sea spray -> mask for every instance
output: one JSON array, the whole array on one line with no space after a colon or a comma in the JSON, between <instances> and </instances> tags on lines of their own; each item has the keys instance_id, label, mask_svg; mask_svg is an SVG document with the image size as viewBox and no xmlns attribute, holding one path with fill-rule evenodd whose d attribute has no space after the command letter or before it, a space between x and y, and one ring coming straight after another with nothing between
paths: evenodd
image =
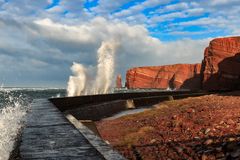
<instances>
[{"instance_id":1,"label":"sea spray","mask_svg":"<svg viewBox=\"0 0 240 160\"><path fill-rule=\"evenodd\" d=\"M73 64L71 68L73 74L74 75L69 77L68 85L67 90L68 96L75 96L91 94L105 94L110 92L113 80L115 65L115 54L117 49L119 45L117 41L113 40L108 40L110 41L103 41L100 47L97 52L97 64L96 69L97 69L95 77L91 77L86 75L86 73L90 71L90 69L86 67L85 68L82 64L74 63Z\"/></svg>"},{"instance_id":2,"label":"sea spray","mask_svg":"<svg viewBox=\"0 0 240 160\"><path fill-rule=\"evenodd\" d=\"M27 112L29 106L27 104L23 96L19 95L17 98L15 94L14 96L10 91L3 91L1 88L1 93L4 98L2 101L5 101L0 104L5 106L1 106L0 113L0 160L6 160L9 158L10 154L14 147L15 140L16 140L21 128L22 128L24 119Z\"/></svg>"},{"instance_id":3,"label":"sea spray","mask_svg":"<svg viewBox=\"0 0 240 160\"><path fill-rule=\"evenodd\" d=\"M102 44L100 48L98 50L98 57L97 74L94 89L95 89L94 93L97 94L104 94L109 92L112 84L114 73L115 66L114 65L115 59L115 54L118 44L114 41L105 41L107 42L102 42Z\"/></svg>"},{"instance_id":4,"label":"sea spray","mask_svg":"<svg viewBox=\"0 0 240 160\"><path fill-rule=\"evenodd\" d=\"M69 78L67 90L68 94L68 96L80 95L83 94L85 88L86 82L86 71L85 67L81 64L80 64L73 62L73 64L71 68L71 70L73 74L74 75L69 77Z\"/></svg>"}]
</instances>

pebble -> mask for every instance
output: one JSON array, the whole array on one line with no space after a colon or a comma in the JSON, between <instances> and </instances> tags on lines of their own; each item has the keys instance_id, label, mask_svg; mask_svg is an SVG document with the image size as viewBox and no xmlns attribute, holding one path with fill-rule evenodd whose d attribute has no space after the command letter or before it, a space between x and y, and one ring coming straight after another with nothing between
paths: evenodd
<instances>
[{"instance_id":1,"label":"pebble","mask_svg":"<svg viewBox=\"0 0 240 160\"><path fill-rule=\"evenodd\" d=\"M218 124L224 124L224 121L222 121Z\"/></svg>"},{"instance_id":2,"label":"pebble","mask_svg":"<svg viewBox=\"0 0 240 160\"><path fill-rule=\"evenodd\" d=\"M172 118L173 119L177 119L178 118L177 115L173 115Z\"/></svg>"},{"instance_id":3,"label":"pebble","mask_svg":"<svg viewBox=\"0 0 240 160\"><path fill-rule=\"evenodd\" d=\"M235 141L235 138L230 138L228 139L230 142Z\"/></svg>"},{"instance_id":4,"label":"pebble","mask_svg":"<svg viewBox=\"0 0 240 160\"><path fill-rule=\"evenodd\" d=\"M240 156L240 149L237 149L237 150L230 153L230 155L234 158L236 158Z\"/></svg>"},{"instance_id":5,"label":"pebble","mask_svg":"<svg viewBox=\"0 0 240 160\"><path fill-rule=\"evenodd\" d=\"M204 153L201 158L203 160L207 160L208 158Z\"/></svg>"},{"instance_id":6,"label":"pebble","mask_svg":"<svg viewBox=\"0 0 240 160\"><path fill-rule=\"evenodd\" d=\"M183 148L179 147L176 147L176 149L178 153L182 153L183 152Z\"/></svg>"},{"instance_id":7,"label":"pebble","mask_svg":"<svg viewBox=\"0 0 240 160\"><path fill-rule=\"evenodd\" d=\"M189 108L188 110L187 108L187 113L195 113L195 110L191 108Z\"/></svg>"},{"instance_id":8,"label":"pebble","mask_svg":"<svg viewBox=\"0 0 240 160\"><path fill-rule=\"evenodd\" d=\"M238 148L237 143L231 142L227 144L226 147L227 151L233 151L237 149Z\"/></svg>"},{"instance_id":9,"label":"pebble","mask_svg":"<svg viewBox=\"0 0 240 160\"><path fill-rule=\"evenodd\" d=\"M194 137L195 140L199 140L201 138L199 137Z\"/></svg>"},{"instance_id":10,"label":"pebble","mask_svg":"<svg viewBox=\"0 0 240 160\"><path fill-rule=\"evenodd\" d=\"M240 130L240 123L237 123L236 128L238 130Z\"/></svg>"},{"instance_id":11,"label":"pebble","mask_svg":"<svg viewBox=\"0 0 240 160\"><path fill-rule=\"evenodd\" d=\"M156 142L156 139L152 139L150 142L151 144Z\"/></svg>"},{"instance_id":12,"label":"pebble","mask_svg":"<svg viewBox=\"0 0 240 160\"><path fill-rule=\"evenodd\" d=\"M209 145L213 143L213 140L211 139L209 139L204 142L205 145Z\"/></svg>"},{"instance_id":13,"label":"pebble","mask_svg":"<svg viewBox=\"0 0 240 160\"><path fill-rule=\"evenodd\" d=\"M212 130L208 128L207 128L204 133L207 134Z\"/></svg>"},{"instance_id":14,"label":"pebble","mask_svg":"<svg viewBox=\"0 0 240 160\"><path fill-rule=\"evenodd\" d=\"M222 153L218 153L217 152L216 157L218 160L221 158L226 159L223 157L225 157L224 153L220 152Z\"/></svg>"},{"instance_id":15,"label":"pebble","mask_svg":"<svg viewBox=\"0 0 240 160\"><path fill-rule=\"evenodd\" d=\"M222 151L222 147L217 147L216 150L217 151L219 152Z\"/></svg>"},{"instance_id":16,"label":"pebble","mask_svg":"<svg viewBox=\"0 0 240 160\"><path fill-rule=\"evenodd\" d=\"M230 120L227 120L227 124L229 124L230 125L235 123L232 119L228 119Z\"/></svg>"}]
</instances>

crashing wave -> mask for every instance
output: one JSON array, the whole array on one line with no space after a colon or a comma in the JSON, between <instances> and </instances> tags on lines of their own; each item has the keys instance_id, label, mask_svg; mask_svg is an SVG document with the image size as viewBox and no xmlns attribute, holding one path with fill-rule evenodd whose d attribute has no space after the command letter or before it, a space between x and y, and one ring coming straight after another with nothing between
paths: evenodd
<instances>
[{"instance_id":1,"label":"crashing wave","mask_svg":"<svg viewBox=\"0 0 240 160\"><path fill-rule=\"evenodd\" d=\"M1 89L1 93L0 120L0 160L5 160L9 158L11 152L14 148L14 145L20 131L23 126L27 111L29 108L29 103L27 103L22 95L16 96L11 93L11 91L8 91Z\"/></svg>"}]
</instances>

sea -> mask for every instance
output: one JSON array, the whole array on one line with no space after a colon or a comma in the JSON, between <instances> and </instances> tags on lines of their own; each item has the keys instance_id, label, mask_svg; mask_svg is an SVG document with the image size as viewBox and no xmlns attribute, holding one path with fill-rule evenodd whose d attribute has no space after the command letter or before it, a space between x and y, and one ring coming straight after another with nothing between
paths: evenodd
<instances>
[{"instance_id":1,"label":"sea","mask_svg":"<svg viewBox=\"0 0 240 160\"><path fill-rule=\"evenodd\" d=\"M8 88L1 87L0 90L0 160L5 160L9 159L11 152L14 148L15 142L17 139L24 125L26 118L27 112L31 109L31 105L30 105L33 99L51 98L58 97L62 97L66 96L66 89L52 88L16 88L6 87Z\"/></svg>"}]
</instances>

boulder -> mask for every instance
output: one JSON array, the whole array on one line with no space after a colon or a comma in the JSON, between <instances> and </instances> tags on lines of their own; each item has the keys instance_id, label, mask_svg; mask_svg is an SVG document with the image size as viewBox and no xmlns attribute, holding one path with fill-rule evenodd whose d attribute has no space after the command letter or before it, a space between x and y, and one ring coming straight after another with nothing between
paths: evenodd
<instances>
[{"instance_id":1,"label":"boulder","mask_svg":"<svg viewBox=\"0 0 240 160\"><path fill-rule=\"evenodd\" d=\"M174 89L184 89L197 90L201 88L201 78L200 74L201 68L201 64L174 64L176 65L155 66L145 67L141 67L133 68L128 70L126 76L126 87L131 89L142 88L154 88L165 89L169 88Z\"/></svg>"},{"instance_id":2,"label":"boulder","mask_svg":"<svg viewBox=\"0 0 240 160\"><path fill-rule=\"evenodd\" d=\"M202 86L204 90L226 90L239 89L240 85L240 37L230 37L226 38L217 38L211 41L209 45L205 50L204 55L204 59L202 63Z\"/></svg>"}]
</instances>

